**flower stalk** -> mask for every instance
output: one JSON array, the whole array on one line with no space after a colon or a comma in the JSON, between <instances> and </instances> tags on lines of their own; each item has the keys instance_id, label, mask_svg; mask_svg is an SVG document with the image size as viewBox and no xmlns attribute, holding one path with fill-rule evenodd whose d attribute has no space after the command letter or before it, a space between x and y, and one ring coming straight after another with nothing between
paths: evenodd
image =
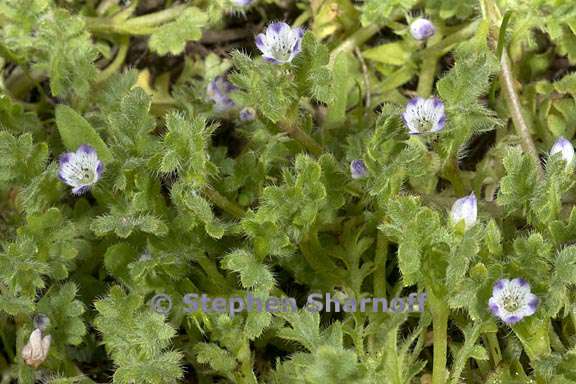
<instances>
[{"instance_id":1,"label":"flower stalk","mask_svg":"<svg viewBox=\"0 0 576 384\"><path fill-rule=\"evenodd\" d=\"M520 138L522 147L534 161L539 177L543 177L544 175L537 149L531 136L529 128L524 116L519 96L516 89L512 66L507 51L504 49L500 58L501 70L499 77L507 107L510 113L516 132ZM502 21L502 17L497 5L491 0L484 0L481 2L484 18L490 22L491 26L490 32L493 42L497 41L500 33L500 26Z\"/></svg>"},{"instance_id":2,"label":"flower stalk","mask_svg":"<svg viewBox=\"0 0 576 384\"><path fill-rule=\"evenodd\" d=\"M447 377L446 371L447 355L447 330L449 314L449 308L444 297L437 297L433 290L429 290L428 295L430 302L430 307L432 316L433 332L433 367L432 384L442 384L446 383Z\"/></svg>"}]
</instances>

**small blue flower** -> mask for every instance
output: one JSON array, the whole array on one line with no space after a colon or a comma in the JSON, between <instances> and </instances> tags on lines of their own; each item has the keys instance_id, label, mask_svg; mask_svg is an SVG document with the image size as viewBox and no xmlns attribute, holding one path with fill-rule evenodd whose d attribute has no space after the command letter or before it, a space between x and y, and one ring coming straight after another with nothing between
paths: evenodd
<instances>
[{"instance_id":1,"label":"small blue flower","mask_svg":"<svg viewBox=\"0 0 576 384\"><path fill-rule=\"evenodd\" d=\"M574 148L570 141L561 136L553 145L550 151L550 156L551 156L557 153L561 153L561 157L567 164L567 165L571 164L574 158L575 152Z\"/></svg>"},{"instance_id":2,"label":"small blue flower","mask_svg":"<svg viewBox=\"0 0 576 384\"><path fill-rule=\"evenodd\" d=\"M241 121L253 121L256 117L256 112L253 108L247 107L245 107L239 112L239 116Z\"/></svg>"},{"instance_id":3,"label":"small blue flower","mask_svg":"<svg viewBox=\"0 0 576 384\"><path fill-rule=\"evenodd\" d=\"M432 132L438 132L444 128L446 121L444 105L440 99L436 97L426 99L419 97L415 97L408 102L406 109L402 116L405 124L408 129L410 134L420 134Z\"/></svg>"},{"instance_id":4,"label":"small blue flower","mask_svg":"<svg viewBox=\"0 0 576 384\"><path fill-rule=\"evenodd\" d=\"M287 24L283 22L276 22L269 25L265 33L258 34L256 38L256 45L261 52L264 59L265 60L275 64L282 64L291 62L301 51L301 44L304 33L303 28L292 28Z\"/></svg>"},{"instance_id":5,"label":"small blue flower","mask_svg":"<svg viewBox=\"0 0 576 384\"><path fill-rule=\"evenodd\" d=\"M254 0L231 0L234 5L242 7L249 6L252 2Z\"/></svg>"},{"instance_id":6,"label":"small blue flower","mask_svg":"<svg viewBox=\"0 0 576 384\"><path fill-rule=\"evenodd\" d=\"M235 103L229 96L230 92L236 89L233 84L232 84L223 77L222 76L218 76L208 84L207 89L207 95L214 103L214 109L218 112L224 112L229 110L235 107Z\"/></svg>"},{"instance_id":7,"label":"small blue flower","mask_svg":"<svg viewBox=\"0 0 576 384\"><path fill-rule=\"evenodd\" d=\"M354 179L359 179L367 176L367 170L365 164L362 160L352 160L350 164L351 177Z\"/></svg>"},{"instance_id":8,"label":"small blue flower","mask_svg":"<svg viewBox=\"0 0 576 384\"><path fill-rule=\"evenodd\" d=\"M59 159L59 171L58 175L61 180L68 185L73 187L72 194L79 195L85 192L100 179L104 169L103 163L98 159L96 151L93 147L84 144L79 147L76 152L70 152L62 154Z\"/></svg>"},{"instance_id":9,"label":"small blue flower","mask_svg":"<svg viewBox=\"0 0 576 384\"><path fill-rule=\"evenodd\" d=\"M450 214L450 218L452 223L456 225L462 221L464 221L465 229L468 230L476 224L477 220L477 200L474 192L468 196L459 199L455 201L452 207Z\"/></svg>"},{"instance_id":10,"label":"small blue flower","mask_svg":"<svg viewBox=\"0 0 576 384\"><path fill-rule=\"evenodd\" d=\"M410 27L410 31L413 38L420 41L425 40L431 37L435 34L436 30L435 26L428 20L423 18L419 18L411 23Z\"/></svg>"},{"instance_id":11,"label":"small blue flower","mask_svg":"<svg viewBox=\"0 0 576 384\"><path fill-rule=\"evenodd\" d=\"M521 278L516 278L511 280L505 279L498 280L493 287L492 296L489 300L489 308L493 315L498 317L507 324L515 324L525 317L530 316L535 313L539 303L539 298L531 292L530 286L527 281Z\"/></svg>"}]
</instances>

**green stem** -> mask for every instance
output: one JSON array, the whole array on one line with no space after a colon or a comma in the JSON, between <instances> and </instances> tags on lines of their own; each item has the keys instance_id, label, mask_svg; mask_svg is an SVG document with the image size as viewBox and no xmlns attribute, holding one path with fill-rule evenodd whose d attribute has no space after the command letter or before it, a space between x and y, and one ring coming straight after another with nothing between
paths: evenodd
<instances>
[{"instance_id":1,"label":"green stem","mask_svg":"<svg viewBox=\"0 0 576 384\"><path fill-rule=\"evenodd\" d=\"M242 344L238 353L237 357L240 362L240 371L237 377L239 384L257 384L257 381L253 371L252 354L250 347L249 340L245 339Z\"/></svg>"},{"instance_id":2,"label":"green stem","mask_svg":"<svg viewBox=\"0 0 576 384\"><path fill-rule=\"evenodd\" d=\"M182 14L183 10L188 6L183 4L167 9L153 13L133 18L120 22L116 19L96 18L85 17L87 29L93 33L111 33L131 35L148 35L154 32L158 26L164 23L172 21Z\"/></svg>"},{"instance_id":3,"label":"green stem","mask_svg":"<svg viewBox=\"0 0 576 384\"><path fill-rule=\"evenodd\" d=\"M305 259L314 271L320 276L327 281L334 281L338 284L342 283L346 277L346 273L334 263L321 247L318 237L317 227L313 226L309 233L305 235L304 239L300 243L300 249Z\"/></svg>"},{"instance_id":4,"label":"green stem","mask_svg":"<svg viewBox=\"0 0 576 384\"><path fill-rule=\"evenodd\" d=\"M431 289L428 293L430 300L430 304L432 316L433 332L433 367L432 384L445 384L447 380L446 374L447 352L447 329L449 314L449 309L445 301L435 296L434 292Z\"/></svg>"},{"instance_id":5,"label":"green stem","mask_svg":"<svg viewBox=\"0 0 576 384\"><path fill-rule=\"evenodd\" d=\"M198 263L207 275L210 282L223 291L227 290L229 286L225 278L220 272L217 267L215 263L211 260L205 255L205 254L201 253L196 255L194 260Z\"/></svg>"},{"instance_id":6,"label":"green stem","mask_svg":"<svg viewBox=\"0 0 576 384\"><path fill-rule=\"evenodd\" d=\"M467 40L476 32L480 24L480 20L476 20L465 27L445 37L443 40L424 49L417 51L412 55L413 59L418 59L430 56L442 56L453 48L454 45Z\"/></svg>"},{"instance_id":7,"label":"green stem","mask_svg":"<svg viewBox=\"0 0 576 384\"><path fill-rule=\"evenodd\" d=\"M522 147L534 161L539 177L543 177L544 173L542 168L537 150L531 136L530 131L523 114L521 102L515 86L515 81L509 55L506 49L502 48L503 52L500 60L501 70L499 77L507 107L510 113L516 132L520 138ZM494 46L498 40L502 21L502 16L496 3L492 0L482 0L481 2L483 17L489 21L490 25L490 36ZM499 49L495 46L494 49Z\"/></svg>"},{"instance_id":8,"label":"green stem","mask_svg":"<svg viewBox=\"0 0 576 384\"><path fill-rule=\"evenodd\" d=\"M164 10L149 14L133 18L125 21L126 27L132 27L155 26L175 19L182 14L183 10L189 6L182 4Z\"/></svg>"},{"instance_id":9,"label":"green stem","mask_svg":"<svg viewBox=\"0 0 576 384\"><path fill-rule=\"evenodd\" d=\"M484 335L487 343L490 355L492 358L494 367L497 367L502 359L502 356L500 347L496 332L489 332Z\"/></svg>"},{"instance_id":10,"label":"green stem","mask_svg":"<svg viewBox=\"0 0 576 384\"><path fill-rule=\"evenodd\" d=\"M528 126L524 118L520 100L514 86L514 80L509 57L507 52L502 53L500 80L504 87L504 95L508 109L510 112L515 129L521 140L521 144L523 148L533 159L539 176L543 178L544 174L540 161L539 155L531 136Z\"/></svg>"},{"instance_id":11,"label":"green stem","mask_svg":"<svg viewBox=\"0 0 576 384\"><path fill-rule=\"evenodd\" d=\"M240 218L244 216L245 212L242 208L228 199L222 195L218 191L208 186L203 188L202 192L210 201L223 210L229 214L237 218Z\"/></svg>"},{"instance_id":12,"label":"green stem","mask_svg":"<svg viewBox=\"0 0 576 384\"><path fill-rule=\"evenodd\" d=\"M444 168L444 177L450 181L454 190L454 193L458 196L462 196L465 192L465 187L460 174L460 170L458 166L457 158L452 158L447 161Z\"/></svg>"},{"instance_id":13,"label":"green stem","mask_svg":"<svg viewBox=\"0 0 576 384\"><path fill-rule=\"evenodd\" d=\"M96 82L102 82L107 79L120 69L122 65L123 65L127 55L129 47L129 36L121 36L117 54L113 61L104 69L99 73L97 77Z\"/></svg>"},{"instance_id":14,"label":"green stem","mask_svg":"<svg viewBox=\"0 0 576 384\"><path fill-rule=\"evenodd\" d=\"M319 156L323 151L322 146L316 142L313 138L294 124L288 120L284 120L278 123L281 130L285 131L290 136L299 142L311 153L316 156Z\"/></svg>"},{"instance_id":15,"label":"green stem","mask_svg":"<svg viewBox=\"0 0 576 384\"><path fill-rule=\"evenodd\" d=\"M386 266L388 254L388 242L384 234L379 231L377 235L377 240L374 263L373 283L374 293L375 297L387 297L386 292L387 288L386 287L387 283L386 278Z\"/></svg>"},{"instance_id":16,"label":"green stem","mask_svg":"<svg viewBox=\"0 0 576 384\"><path fill-rule=\"evenodd\" d=\"M368 26L358 30L350 36L343 42L331 52L330 59L330 63L333 63L336 58L340 53L347 52L352 52L355 48L360 46L370 39L372 37L381 29L380 25L372 24Z\"/></svg>"},{"instance_id":17,"label":"green stem","mask_svg":"<svg viewBox=\"0 0 576 384\"><path fill-rule=\"evenodd\" d=\"M430 53L424 57L421 66L421 70L420 75L418 80L417 93L420 97L427 98L432 94L433 86L436 73L437 69L437 64L440 57L440 53ZM441 40L441 36L442 35L438 34L432 38L431 42L435 42Z\"/></svg>"}]
</instances>

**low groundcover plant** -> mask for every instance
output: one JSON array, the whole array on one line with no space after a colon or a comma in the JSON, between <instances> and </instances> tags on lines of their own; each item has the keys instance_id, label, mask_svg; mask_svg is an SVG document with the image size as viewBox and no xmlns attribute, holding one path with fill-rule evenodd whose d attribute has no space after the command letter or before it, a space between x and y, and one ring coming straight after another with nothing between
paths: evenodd
<instances>
[{"instance_id":1,"label":"low groundcover plant","mask_svg":"<svg viewBox=\"0 0 576 384\"><path fill-rule=\"evenodd\" d=\"M561 0L0 0L0 383L138 383L341 384L576 383L576 232L574 143L576 130L576 2ZM291 311L187 310L185 297L246 298L268 303L273 298L291 298ZM310 294L347 303L346 310L308 310L305 305ZM355 303L369 303L375 297L405 310L355 310Z\"/></svg>"}]
</instances>

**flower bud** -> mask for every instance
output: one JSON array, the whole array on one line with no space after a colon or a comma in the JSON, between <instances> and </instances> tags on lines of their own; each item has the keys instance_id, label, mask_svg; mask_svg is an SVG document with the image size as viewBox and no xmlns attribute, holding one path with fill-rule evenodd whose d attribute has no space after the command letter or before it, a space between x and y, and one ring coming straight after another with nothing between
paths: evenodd
<instances>
[{"instance_id":1,"label":"flower bud","mask_svg":"<svg viewBox=\"0 0 576 384\"><path fill-rule=\"evenodd\" d=\"M477 218L477 200L474 192L468 196L459 199L455 201L452 207L450 214L450 218L453 225L456 225L462 221L464 221L465 229L468 230L476 224Z\"/></svg>"},{"instance_id":2,"label":"flower bud","mask_svg":"<svg viewBox=\"0 0 576 384\"><path fill-rule=\"evenodd\" d=\"M239 112L239 116L241 121L253 121L256 117L256 112L253 108L247 107L245 107Z\"/></svg>"},{"instance_id":3,"label":"flower bud","mask_svg":"<svg viewBox=\"0 0 576 384\"><path fill-rule=\"evenodd\" d=\"M34 327L40 329L43 333L47 329L50 323L50 319L45 315L40 313L36 315L35 314L33 321Z\"/></svg>"},{"instance_id":4,"label":"flower bud","mask_svg":"<svg viewBox=\"0 0 576 384\"><path fill-rule=\"evenodd\" d=\"M46 359L48 354L51 341L51 336L49 335L43 337L41 330L37 328L30 335L28 343L23 347L22 352L22 357L29 366L36 368L42 364Z\"/></svg>"},{"instance_id":5,"label":"flower bud","mask_svg":"<svg viewBox=\"0 0 576 384\"><path fill-rule=\"evenodd\" d=\"M571 164L574 158L575 151L573 146L570 141L561 136L553 145L550 151L551 156L557 153L561 153L561 157L567 164Z\"/></svg>"},{"instance_id":6,"label":"flower bud","mask_svg":"<svg viewBox=\"0 0 576 384\"><path fill-rule=\"evenodd\" d=\"M367 174L367 170L363 160L352 160L350 164L351 177L354 179L364 178Z\"/></svg>"},{"instance_id":7,"label":"flower bud","mask_svg":"<svg viewBox=\"0 0 576 384\"><path fill-rule=\"evenodd\" d=\"M413 38L420 41L425 40L431 37L435 34L436 30L435 26L428 19L420 18L411 23L410 27L410 31Z\"/></svg>"}]
</instances>

